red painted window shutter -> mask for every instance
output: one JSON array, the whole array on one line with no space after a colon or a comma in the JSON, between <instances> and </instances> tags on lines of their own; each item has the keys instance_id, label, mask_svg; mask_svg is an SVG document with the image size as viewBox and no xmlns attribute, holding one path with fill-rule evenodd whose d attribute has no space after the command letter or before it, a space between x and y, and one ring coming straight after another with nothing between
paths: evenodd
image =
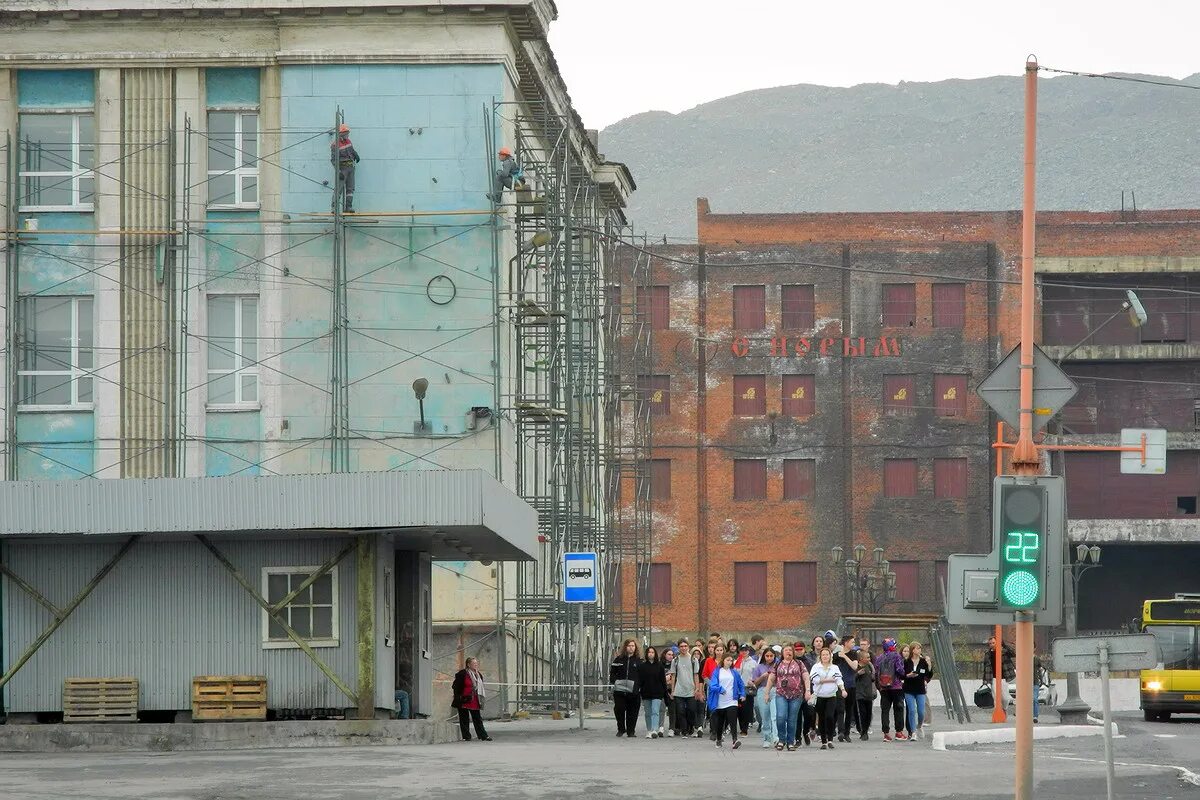
<instances>
[{"instance_id":1,"label":"red painted window shutter","mask_svg":"<svg viewBox=\"0 0 1200 800\"><path fill-rule=\"evenodd\" d=\"M911 498L917 496L917 461L913 459L884 459L884 497L899 498Z\"/></svg>"},{"instance_id":2,"label":"red painted window shutter","mask_svg":"<svg viewBox=\"0 0 1200 800\"><path fill-rule=\"evenodd\" d=\"M766 328L766 287L761 285L754 286L734 286L733 291L733 328L758 330Z\"/></svg>"},{"instance_id":3,"label":"red painted window shutter","mask_svg":"<svg viewBox=\"0 0 1200 800\"><path fill-rule=\"evenodd\" d=\"M967 470L967 460L963 458L950 458L946 459L934 459L934 498L965 499L967 490L966 474Z\"/></svg>"},{"instance_id":4,"label":"red painted window shutter","mask_svg":"<svg viewBox=\"0 0 1200 800\"><path fill-rule=\"evenodd\" d=\"M785 285L781 287L781 326L783 330L792 331L810 331L815 329L815 289L812 284L805 285Z\"/></svg>"},{"instance_id":5,"label":"red painted window shutter","mask_svg":"<svg viewBox=\"0 0 1200 800\"><path fill-rule=\"evenodd\" d=\"M915 602L919 600L919 561L890 561L890 568L896 575L896 600L900 602Z\"/></svg>"},{"instance_id":6,"label":"red painted window shutter","mask_svg":"<svg viewBox=\"0 0 1200 800\"><path fill-rule=\"evenodd\" d=\"M738 604L761 604L767 602L767 564L763 562L734 562L734 602Z\"/></svg>"},{"instance_id":7,"label":"red painted window shutter","mask_svg":"<svg viewBox=\"0 0 1200 800\"><path fill-rule=\"evenodd\" d=\"M934 399L935 411L938 416L949 417L961 417L965 414L967 388L965 375L934 375Z\"/></svg>"},{"instance_id":8,"label":"red painted window shutter","mask_svg":"<svg viewBox=\"0 0 1200 800\"><path fill-rule=\"evenodd\" d=\"M762 416L766 414L766 375L735 375L733 379L733 414L737 416Z\"/></svg>"},{"instance_id":9,"label":"red painted window shutter","mask_svg":"<svg viewBox=\"0 0 1200 800\"><path fill-rule=\"evenodd\" d=\"M805 605L815 604L817 599L817 566L815 562L785 562L783 566L783 602L787 603Z\"/></svg>"},{"instance_id":10,"label":"red painted window shutter","mask_svg":"<svg viewBox=\"0 0 1200 800\"><path fill-rule=\"evenodd\" d=\"M782 411L785 416L796 417L805 417L812 416L815 412L815 375L782 375Z\"/></svg>"},{"instance_id":11,"label":"red painted window shutter","mask_svg":"<svg viewBox=\"0 0 1200 800\"><path fill-rule=\"evenodd\" d=\"M915 403L915 384L913 375L885 375L884 380L884 407L885 413L893 415L910 415L914 413Z\"/></svg>"},{"instance_id":12,"label":"red painted window shutter","mask_svg":"<svg viewBox=\"0 0 1200 800\"><path fill-rule=\"evenodd\" d=\"M965 284L957 283L933 283L932 288L933 322L934 327L963 328L965 324Z\"/></svg>"},{"instance_id":13,"label":"red painted window shutter","mask_svg":"<svg viewBox=\"0 0 1200 800\"><path fill-rule=\"evenodd\" d=\"M815 491L815 459L784 459L783 464L783 500L794 500L811 499Z\"/></svg>"},{"instance_id":14,"label":"red painted window shutter","mask_svg":"<svg viewBox=\"0 0 1200 800\"><path fill-rule=\"evenodd\" d=\"M916 315L916 284L883 284L883 299L882 324L884 328L897 327L915 327Z\"/></svg>"},{"instance_id":15,"label":"red painted window shutter","mask_svg":"<svg viewBox=\"0 0 1200 800\"><path fill-rule=\"evenodd\" d=\"M765 459L734 459L734 500L743 500L766 499L766 493L767 476Z\"/></svg>"}]
</instances>

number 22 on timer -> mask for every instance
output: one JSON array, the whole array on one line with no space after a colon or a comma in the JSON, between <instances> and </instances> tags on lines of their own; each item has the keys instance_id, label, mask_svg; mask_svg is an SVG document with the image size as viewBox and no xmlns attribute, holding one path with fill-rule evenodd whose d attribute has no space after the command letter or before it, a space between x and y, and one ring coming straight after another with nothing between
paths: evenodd
<instances>
[{"instance_id":1,"label":"number 22 on timer","mask_svg":"<svg viewBox=\"0 0 1200 800\"><path fill-rule=\"evenodd\" d=\"M1017 531L1007 533L1008 542L1005 547L1005 560L1010 563L1036 563L1040 544L1040 538L1037 532L1021 532Z\"/></svg>"}]
</instances>

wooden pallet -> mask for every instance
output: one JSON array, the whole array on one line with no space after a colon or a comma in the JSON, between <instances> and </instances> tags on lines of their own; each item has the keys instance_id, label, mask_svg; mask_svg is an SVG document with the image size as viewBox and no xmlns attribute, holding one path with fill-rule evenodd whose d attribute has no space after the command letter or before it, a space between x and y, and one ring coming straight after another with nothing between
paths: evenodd
<instances>
[{"instance_id":1,"label":"wooden pallet","mask_svg":"<svg viewBox=\"0 0 1200 800\"><path fill-rule=\"evenodd\" d=\"M137 722L139 702L139 680L132 677L114 678L67 678L64 682L62 695L63 723L96 722Z\"/></svg>"},{"instance_id":2,"label":"wooden pallet","mask_svg":"<svg viewBox=\"0 0 1200 800\"><path fill-rule=\"evenodd\" d=\"M192 715L194 721L262 720L266 719L267 681L266 676L237 675L233 676L194 676L192 686Z\"/></svg>"}]
</instances>

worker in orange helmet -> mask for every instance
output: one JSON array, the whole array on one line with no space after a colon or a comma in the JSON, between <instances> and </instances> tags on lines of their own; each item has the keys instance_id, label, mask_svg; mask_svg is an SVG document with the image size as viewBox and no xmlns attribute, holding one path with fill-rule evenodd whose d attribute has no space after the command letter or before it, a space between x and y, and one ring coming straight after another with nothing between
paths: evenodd
<instances>
[{"instance_id":1,"label":"worker in orange helmet","mask_svg":"<svg viewBox=\"0 0 1200 800\"><path fill-rule=\"evenodd\" d=\"M513 189L519 189L524 187L524 172L513 157L512 149L503 145L498 151L499 165L495 173L493 191L486 196L494 202L500 202L504 188Z\"/></svg>"},{"instance_id":2,"label":"worker in orange helmet","mask_svg":"<svg viewBox=\"0 0 1200 800\"><path fill-rule=\"evenodd\" d=\"M353 196L355 189L355 165L361 160L350 139L350 127L344 123L339 125L337 138L331 143L331 161L337 166L337 182L333 202L335 209L340 195L344 194L343 213L353 213Z\"/></svg>"}]
</instances>

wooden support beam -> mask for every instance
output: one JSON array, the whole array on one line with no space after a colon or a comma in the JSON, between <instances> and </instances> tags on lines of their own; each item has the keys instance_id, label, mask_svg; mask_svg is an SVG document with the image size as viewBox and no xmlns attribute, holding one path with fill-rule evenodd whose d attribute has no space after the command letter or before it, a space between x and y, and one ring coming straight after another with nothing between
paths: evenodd
<instances>
[{"instance_id":1,"label":"wooden support beam","mask_svg":"<svg viewBox=\"0 0 1200 800\"><path fill-rule=\"evenodd\" d=\"M0 688L6 685L88 596L112 569L128 552L140 537L132 535L117 552L73 599L67 606L62 609L55 619L22 654L8 671L0 679Z\"/></svg>"},{"instance_id":2,"label":"wooden support beam","mask_svg":"<svg viewBox=\"0 0 1200 800\"><path fill-rule=\"evenodd\" d=\"M312 648L288 623L279 612L272 612L270 605L259 592L206 536L196 533L196 537L231 574L234 578L262 609L268 613L272 620L279 624L288 636L315 664L337 688L352 700L357 701L358 697L354 691L318 656Z\"/></svg>"},{"instance_id":3,"label":"wooden support beam","mask_svg":"<svg viewBox=\"0 0 1200 800\"><path fill-rule=\"evenodd\" d=\"M0 563L0 572L6 576L48 610L56 620L60 620L64 618L63 612L43 595L34 587L5 565Z\"/></svg>"},{"instance_id":4,"label":"wooden support beam","mask_svg":"<svg viewBox=\"0 0 1200 800\"><path fill-rule=\"evenodd\" d=\"M376 592L375 581L377 533L360 535L357 539L357 632L358 658L358 719L370 719L374 718L375 670L375 628Z\"/></svg>"}]
</instances>

